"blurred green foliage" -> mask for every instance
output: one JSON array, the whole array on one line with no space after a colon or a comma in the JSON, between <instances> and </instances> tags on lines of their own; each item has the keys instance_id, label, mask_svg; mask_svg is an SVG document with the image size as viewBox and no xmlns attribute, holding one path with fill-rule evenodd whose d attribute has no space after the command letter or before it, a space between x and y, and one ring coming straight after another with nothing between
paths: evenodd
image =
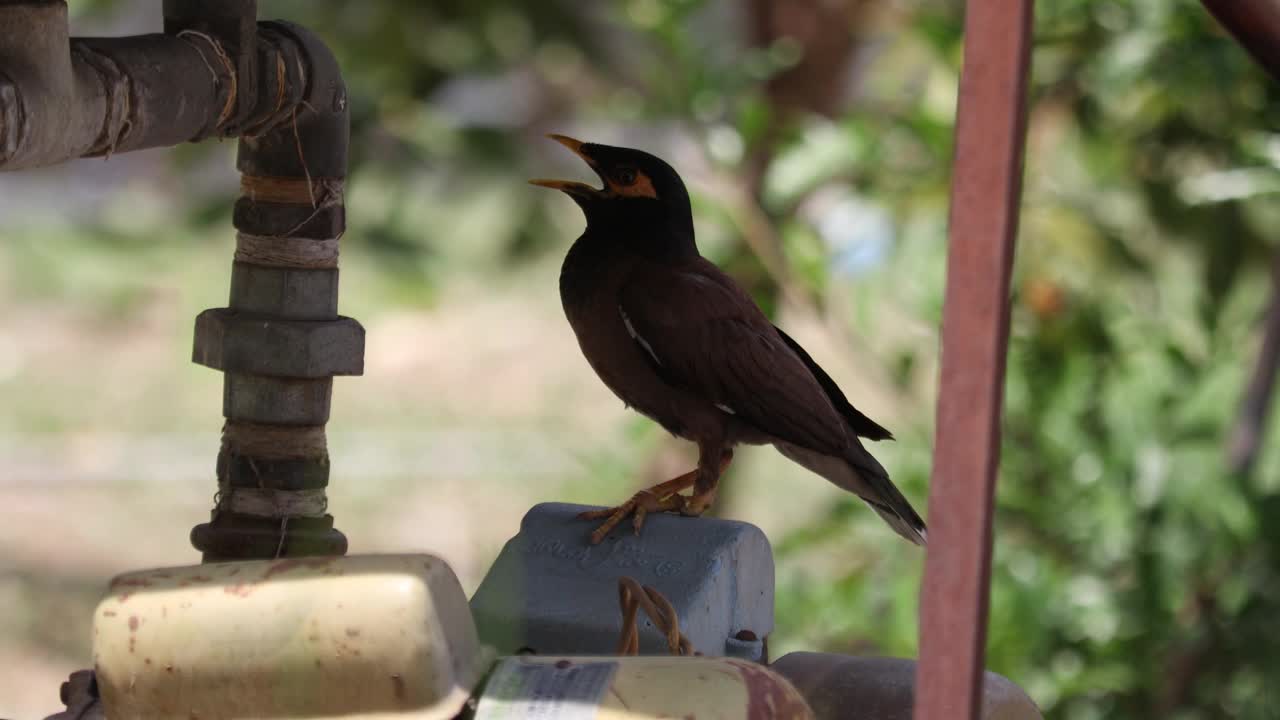
<instances>
[{"instance_id":1,"label":"blurred green foliage","mask_svg":"<svg viewBox=\"0 0 1280 720\"><path fill-rule=\"evenodd\" d=\"M1280 93L1193 0L1044 0L1038 3L1024 209L1016 273L988 655L988 666L1019 681L1051 718L1259 718L1280 716L1280 575L1280 444L1274 429L1252 475L1227 472L1223 445L1257 344L1257 318L1268 297L1269 231L1279 225ZM331 38L347 73L354 111L350 241L383 259L387 276L428 290L445 273L493 273L562 252L575 227L522 183L560 160L537 139L539 132L580 130L590 139L682 150L704 251L748 284L770 309L783 297L819 308L877 359L901 404L899 442L882 448L899 483L922 503L928 478L936 346L901 327L936 328L940 317L952 122L961 51L961 3L918 0L846 0L830 3L753 0L631 0L603 3L505 0L361 3L263 0L262 15L296 18ZM871 528L876 520L849 498L832 507L822 523L776 541L780 567L778 635L793 646L867 653L914 654L920 556ZM808 36L794 36L758 20L770 14L824 19ZM407 291L401 302L430 302L431 292ZM460 237L487 238L488 245L457 247Z\"/></svg>"}]
</instances>

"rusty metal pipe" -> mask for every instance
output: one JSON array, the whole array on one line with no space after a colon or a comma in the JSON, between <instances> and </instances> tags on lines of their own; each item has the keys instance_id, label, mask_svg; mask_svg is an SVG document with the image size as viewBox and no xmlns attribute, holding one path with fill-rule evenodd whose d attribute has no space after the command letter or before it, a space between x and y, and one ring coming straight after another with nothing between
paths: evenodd
<instances>
[{"instance_id":1,"label":"rusty metal pipe","mask_svg":"<svg viewBox=\"0 0 1280 720\"><path fill-rule=\"evenodd\" d=\"M1026 89L1031 43L1033 0L969 0L966 7L963 64L958 98L949 226L949 243L942 329L941 371L929 506L930 544L927 552L920 614L921 627L915 720L977 720L981 700L988 608L994 491L999 458L1004 376L1009 322L1009 285L1018 223L1026 117Z\"/></svg>"},{"instance_id":2,"label":"rusty metal pipe","mask_svg":"<svg viewBox=\"0 0 1280 720\"><path fill-rule=\"evenodd\" d=\"M226 83L219 80L219 61L199 38L153 34L111 39L69 38L65 1L29 0L0 4L0 170L17 170L52 165L76 158L170 145L206 137L220 130L215 123L225 103Z\"/></svg>"},{"instance_id":3,"label":"rusty metal pipe","mask_svg":"<svg viewBox=\"0 0 1280 720\"><path fill-rule=\"evenodd\" d=\"M364 333L358 322L337 315L337 243L345 227L343 188L347 168L348 118L346 91L334 56L313 33L287 22L256 22L256 0L164 0L164 34L107 39L69 38L65 0L0 0L0 171L56 164L73 158L175 144L214 136L238 136L242 192L233 212L238 241L228 307L206 311L197 318L192 360L225 372L223 413L227 420L217 466L219 489L211 521L193 528L192 541L207 561L343 553L348 545L326 511L329 461L325 439L333 376L362 373Z\"/></svg>"},{"instance_id":4,"label":"rusty metal pipe","mask_svg":"<svg viewBox=\"0 0 1280 720\"><path fill-rule=\"evenodd\" d=\"M356 321L337 315L337 243L345 228L343 189L347 168L349 118L346 92L336 60L315 34L287 22L260 23L254 61L259 68L258 103L273 109L261 126L244 128L236 163L242 174L242 194L236 204L237 253L233 267L229 307L206 311L197 320L193 360L223 371L225 426L218 464L219 500L210 521L193 529L192 541L207 561L343 554L348 541L333 525L333 517L323 510L330 465L323 429L328 420L333 376L362 373L364 332ZM236 497L266 498L278 507L251 509ZM288 507L300 497L312 506L309 511Z\"/></svg>"}]
</instances>

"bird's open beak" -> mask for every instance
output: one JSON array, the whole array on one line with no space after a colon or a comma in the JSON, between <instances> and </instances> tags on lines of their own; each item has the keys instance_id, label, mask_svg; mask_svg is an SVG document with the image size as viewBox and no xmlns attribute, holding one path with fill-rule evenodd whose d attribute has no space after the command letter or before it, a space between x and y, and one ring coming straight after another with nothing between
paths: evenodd
<instances>
[{"instance_id":1,"label":"bird's open beak","mask_svg":"<svg viewBox=\"0 0 1280 720\"><path fill-rule=\"evenodd\" d=\"M530 179L529 184L560 190L572 196L587 197L600 196L604 191L581 182L549 179ZM590 166L595 169L596 163L584 149L585 143L563 135L551 134L547 136L567 147L586 162Z\"/></svg>"}]
</instances>

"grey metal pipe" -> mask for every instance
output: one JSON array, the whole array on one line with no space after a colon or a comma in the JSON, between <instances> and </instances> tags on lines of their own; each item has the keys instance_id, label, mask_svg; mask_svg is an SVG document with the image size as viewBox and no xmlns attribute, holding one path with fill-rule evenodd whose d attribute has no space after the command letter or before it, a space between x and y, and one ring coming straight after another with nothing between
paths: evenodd
<instances>
[{"instance_id":1,"label":"grey metal pipe","mask_svg":"<svg viewBox=\"0 0 1280 720\"><path fill-rule=\"evenodd\" d=\"M291 23L271 22L259 24L256 63L261 69L261 104L275 108L273 120L261 132L247 129L239 145L237 165L242 174L242 191L233 220L239 236L229 307L207 310L197 320L192 359L224 372L224 414L227 420L218 464L219 502L209 522L192 529L192 541L207 561L344 554L348 543L322 505L329 477L329 459L324 434L335 375L357 375L363 372L364 329L355 321L338 315L337 243L345 228L343 185L347 171L349 113L345 86L332 52L312 33ZM267 503L254 508L236 500L247 497ZM302 511L294 502L307 502L311 508ZM270 436L267 446L255 438Z\"/></svg>"},{"instance_id":2,"label":"grey metal pipe","mask_svg":"<svg viewBox=\"0 0 1280 720\"><path fill-rule=\"evenodd\" d=\"M329 460L325 438L333 376L362 373L364 332L357 321L337 315L337 243L345 227L343 187L346 176L349 120L345 87L335 58L319 38L302 27L284 22L256 22L256 0L164 0L165 34L106 39L69 38L65 0L0 0L0 171L55 164L79 157L176 144L216 135L241 137L237 165L242 174L242 195L234 206L237 240L229 307L208 310L197 319L192 360L224 372L224 434L217 465L219 497L209 522L194 527L191 540L207 561L345 553L347 542L326 511Z\"/></svg>"},{"instance_id":3,"label":"grey metal pipe","mask_svg":"<svg viewBox=\"0 0 1280 720\"><path fill-rule=\"evenodd\" d=\"M209 136L218 130L217 119L227 104L230 73L210 43L195 35L179 37L154 34L115 39L69 38L65 1L29 0L0 4L0 170L17 170L57 164L71 159L176 144Z\"/></svg>"}]
</instances>

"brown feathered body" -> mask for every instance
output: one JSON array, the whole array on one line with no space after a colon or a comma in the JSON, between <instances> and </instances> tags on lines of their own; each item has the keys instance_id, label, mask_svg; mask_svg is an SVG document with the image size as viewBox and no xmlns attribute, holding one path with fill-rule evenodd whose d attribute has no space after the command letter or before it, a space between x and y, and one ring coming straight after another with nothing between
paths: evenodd
<instances>
[{"instance_id":1,"label":"brown feathered body","mask_svg":"<svg viewBox=\"0 0 1280 720\"><path fill-rule=\"evenodd\" d=\"M917 544L925 543L925 524L858 438L889 439L890 433L854 408L835 384L798 343L774 326L733 278L699 254L694 239L689 201L681 179L664 162L642 152L604 146L595 147L593 167L607 180L607 166L618 164L617 154L639 168L657 198L608 195L575 197L587 215L588 228L567 253L559 280L563 307L585 357L599 377L623 402L699 448L699 469L714 486L718 458L736 444L771 444L789 458L866 501L899 534Z\"/></svg>"}]
</instances>

